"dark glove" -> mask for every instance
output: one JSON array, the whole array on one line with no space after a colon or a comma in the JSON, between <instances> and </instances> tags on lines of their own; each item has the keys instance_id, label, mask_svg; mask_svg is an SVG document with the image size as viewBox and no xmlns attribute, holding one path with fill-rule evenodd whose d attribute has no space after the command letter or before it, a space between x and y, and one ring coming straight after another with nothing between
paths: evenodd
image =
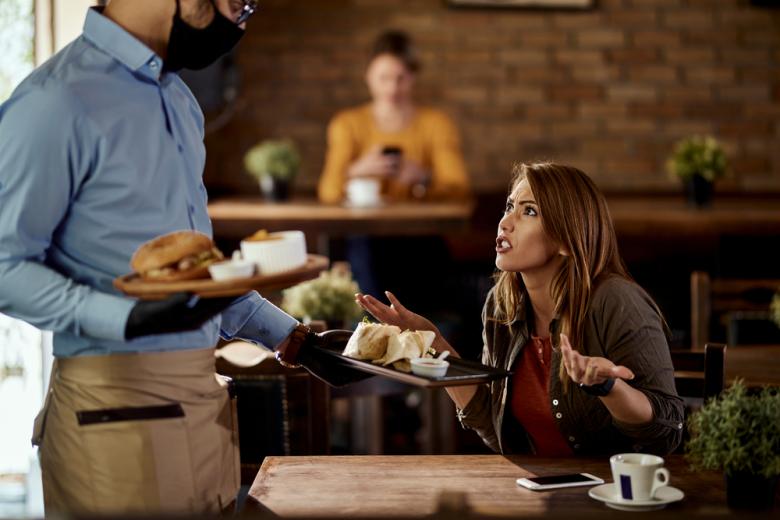
<instances>
[{"instance_id":1,"label":"dark glove","mask_svg":"<svg viewBox=\"0 0 780 520\"><path fill-rule=\"evenodd\" d=\"M343 330L333 330L320 333L308 332L295 361L314 376L331 386L338 387L364 380L374 375L358 370L336 356L329 354L323 350L342 352L352 332Z\"/></svg>"},{"instance_id":2,"label":"dark glove","mask_svg":"<svg viewBox=\"0 0 780 520\"><path fill-rule=\"evenodd\" d=\"M178 332L198 329L204 323L214 316L220 313L234 302L236 297L210 298L200 298L188 292L176 293L165 299L151 301L141 300L132 308L125 327L125 336L127 340L140 336Z\"/></svg>"}]
</instances>

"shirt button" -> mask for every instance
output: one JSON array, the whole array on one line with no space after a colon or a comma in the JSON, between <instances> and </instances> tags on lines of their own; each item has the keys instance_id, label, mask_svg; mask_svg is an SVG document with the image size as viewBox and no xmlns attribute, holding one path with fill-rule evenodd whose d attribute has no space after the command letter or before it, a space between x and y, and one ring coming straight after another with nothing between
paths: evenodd
<instances>
[{"instance_id":1,"label":"shirt button","mask_svg":"<svg viewBox=\"0 0 780 520\"><path fill-rule=\"evenodd\" d=\"M559 412L555 414L555 416L557 419L561 419L562 417L562 413Z\"/></svg>"},{"instance_id":2,"label":"shirt button","mask_svg":"<svg viewBox=\"0 0 780 520\"><path fill-rule=\"evenodd\" d=\"M149 64L150 68L155 69L159 68L158 67L158 63L155 61L157 60L152 60Z\"/></svg>"},{"instance_id":3,"label":"shirt button","mask_svg":"<svg viewBox=\"0 0 780 520\"><path fill-rule=\"evenodd\" d=\"M677 424L678 429L682 429L683 428L683 424L682 423L678 423L678 426Z\"/></svg>"},{"instance_id":4,"label":"shirt button","mask_svg":"<svg viewBox=\"0 0 780 520\"><path fill-rule=\"evenodd\" d=\"M576 440L574 436L569 436L568 439L570 442L574 442Z\"/></svg>"},{"instance_id":5,"label":"shirt button","mask_svg":"<svg viewBox=\"0 0 780 520\"><path fill-rule=\"evenodd\" d=\"M552 403L553 405L554 406L558 406L559 402L557 399L553 399Z\"/></svg>"}]
</instances>

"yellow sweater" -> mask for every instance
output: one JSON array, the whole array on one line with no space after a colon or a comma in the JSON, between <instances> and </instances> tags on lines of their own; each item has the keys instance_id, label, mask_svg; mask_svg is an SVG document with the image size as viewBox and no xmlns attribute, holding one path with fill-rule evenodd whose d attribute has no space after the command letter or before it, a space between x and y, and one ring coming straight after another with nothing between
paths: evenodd
<instances>
[{"instance_id":1,"label":"yellow sweater","mask_svg":"<svg viewBox=\"0 0 780 520\"><path fill-rule=\"evenodd\" d=\"M402 131L390 133L383 132L376 127L370 103L362 106L340 112L330 122L328 130L328 147L324 170L319 181L318 194L321 201L327 203L337 203L343 200L348 167L375 145L401 147L404 157L416 162L433 174L425 198L432 199L463 199L470 195L469 182L461 152L459 134L453 122L442 112L429 108L418 108L414 119L410 125ZM411 199L410 188L393 179L384 179L382 193L392 200Z\"/></svg>"}]
</instances>

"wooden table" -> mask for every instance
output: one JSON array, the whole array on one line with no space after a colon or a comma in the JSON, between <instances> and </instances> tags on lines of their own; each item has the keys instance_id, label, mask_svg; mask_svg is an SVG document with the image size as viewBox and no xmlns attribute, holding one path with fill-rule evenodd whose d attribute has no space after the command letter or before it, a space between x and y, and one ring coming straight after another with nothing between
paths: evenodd
<instances>
[{"instance_id":1,"label":"wooden table","mask_svg":"<svg viewBox=\"0 0 780 520\"><path fill-rule=\"evenodd\" d=\"M539 516L557 513L561 516L576 517L588 514L614 513L606 505L590 498L585 487L537 492L518 487L515 482L520 477L578 472L588 472L612 482L608 458L586 459L542 459L525 456L473 455L445 455L441 456L369 456L267 457L249 492L250 502L283 517L311 517L354 518L383 517L419 517L432 514L438 510L442 493L447 493L452 508L473 514L497 517L516 516ZM695 513L716 514L728 512L722 475L715 472L692 473L680 454L666 457L666 466L671 472L671 484L686 493L683 501L668 506L663 512L681 515Z\"/></svg>"},{"instance_id":2,"label":"wooden table","mask_svg":"<svg viewBox=\"0 0 780 520\"><path fill-rule=\"evenodd\" d=\"M357 208L340 205L324 205L313 199L297 199L281 203L271 203L259 198L236 197L215 200L209 204L208 211L213 223L215 235L227 238L243 238L262 228L272 231L299 229L310 235L342 236L352 234L393 235L416 235L439 234L467 229L474 209L474 202L407 202L367 208Z\"/></svg>"},{"instance_id":3,"label":"wooden table","mask_svg":"<svg viewBox=\"0 0 780 520\"><path fill-rule=\"evenodd\" d=\"M704 235L718 236L725 235L780 235L780 200L776 198L750 198L716 197L711 207L697 209L687 206L682 196L669 197L607 196L610 212L619 236L643 236L648 237L671 236L679 237L684 236L700 237Z\"/></svg>"}]
</instances>

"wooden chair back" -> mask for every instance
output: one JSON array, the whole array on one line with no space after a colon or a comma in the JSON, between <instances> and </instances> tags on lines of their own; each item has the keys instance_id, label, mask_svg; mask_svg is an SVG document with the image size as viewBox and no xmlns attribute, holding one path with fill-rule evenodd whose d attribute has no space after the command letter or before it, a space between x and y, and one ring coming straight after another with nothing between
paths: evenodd
<instances>
[{"instance_id":1,"label":"wooden chair back","mask_svg":"<svg viewBox=\"0 0 780 520\"><path fill-rule=\"evenodd\" d=\"M705 345L704 351L686 350L672 350L672 359L675 372L675 382L678 394L683 397L705 400L719 395L725 389L725 367L726 345L710 343Z\"/></svg>"},{"instance_id":2,"label":"wooden chair back","mask_svg":"<svg viewBox=\"0 0 780 520\"><path fill-rule=\"evenodd\" d=\"M251 484L255 477L265 457L271 455L327 455L330 451L330 387L304 370L283 368L270 354L252 366L237 366L223 357L216 357L216 372L232 378L237 400L242 484Z\"/></svg>"},{"instance_id":3,"label":"wooden chair back","mask_svg":"<svg viewBox=\"0 0 780 520\"><path fill-rule=\"evenodd\" d=\"M734 346L739 343L736 324L739 319L769 320L769 307L772 297L780 286L780 279L735 279L711 278L707 272L695 271L691 274L690 284L691 304L691 337L692 349L700 348L711 340L711 332L713 328L713 317L717 317L720 323L726 330L725 340L729 345Z\"/></svg>"}]
</instances>

